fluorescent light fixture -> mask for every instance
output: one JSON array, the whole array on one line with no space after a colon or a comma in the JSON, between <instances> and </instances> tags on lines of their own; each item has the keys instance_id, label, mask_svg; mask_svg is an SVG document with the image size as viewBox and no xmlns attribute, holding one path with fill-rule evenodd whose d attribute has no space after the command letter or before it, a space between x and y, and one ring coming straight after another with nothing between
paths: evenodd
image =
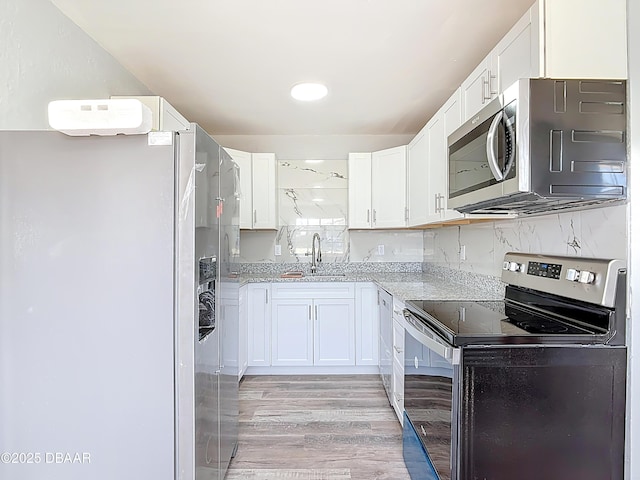
<instances>
[{"instance_id":1,"label":"fluorescent light fixture","mask_svg":"<svg viewBox=\"0 0 640 480\"><path fill-rule=\"evenodd\" d=\"M325 97L329 91L325 85L317 83L300 83L293 86L291 90L291 95L294 99L302 101L315 101Z\"/></svg>"}]
</instances>

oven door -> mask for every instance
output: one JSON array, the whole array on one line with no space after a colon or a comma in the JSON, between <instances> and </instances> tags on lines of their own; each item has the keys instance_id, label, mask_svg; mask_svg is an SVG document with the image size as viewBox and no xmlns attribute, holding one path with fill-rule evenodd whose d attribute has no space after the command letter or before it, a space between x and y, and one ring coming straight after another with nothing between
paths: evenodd
<instances>
[{"instance_id":1,"label":"oven door","mask_svg":"<svg viewBox=\"0 0 640 480\"><path fill-rule=\"evenodd\" d=\"M457 460L455 456L458 441L459 367L460 351L448 345L409 312L405 309L405 348L404 403L406 418L403 435L403 456L412 480L450 480L457 479Z\"/></svg>"}]
</instances>

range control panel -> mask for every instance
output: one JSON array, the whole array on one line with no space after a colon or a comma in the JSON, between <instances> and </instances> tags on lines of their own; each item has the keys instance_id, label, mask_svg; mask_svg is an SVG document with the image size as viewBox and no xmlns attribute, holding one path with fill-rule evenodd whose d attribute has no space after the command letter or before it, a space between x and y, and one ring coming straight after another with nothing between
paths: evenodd
<instances>
[{"instance_id":1,"label":"range control panel","mask_svg":"<svg viewBox=\"0 0 640 480\"><path fill-rule=\"evenodd\" d=\"M522 254L511 252L504 255L502 279L506 283L601 305L613 307L613 302L618 272L627 268L622 260L613 259L611 260L580 257L547 256L532 254Z\"/></svg>"},{"instance_id":2,"label":"range control panel","mask_svg":"<svg viewBox=\"0 0 640 480\"><path fill-rule=\"evenodd\" d=\"M528 263L527 274L530 275L555 279L560 279L560 275L562 268L561 264L544 263L532 261Z\"/></svg>"}]
</instances>

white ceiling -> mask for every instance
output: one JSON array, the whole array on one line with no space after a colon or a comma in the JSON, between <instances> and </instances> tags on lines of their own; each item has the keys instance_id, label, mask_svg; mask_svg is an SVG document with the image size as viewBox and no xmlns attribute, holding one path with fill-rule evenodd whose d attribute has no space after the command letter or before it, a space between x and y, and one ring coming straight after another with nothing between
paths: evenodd
<instances>
[{"instance_id":1,"label":"white ceiling","mask_svg":"<svg viewBox=\"0 0 640 480\"><path fill-rule=\"evenodd\" d=\"M81 0L50 0L154 92L166 98L190 120L198 122L211 134L242 135L380 135L416 133L484 56L526 10L534 0L127 0L91 1ZM301 103L288 96L291 86L302 81L321 81L329 87L329 96L315 103Z\"/></svg>"}]
</instances>

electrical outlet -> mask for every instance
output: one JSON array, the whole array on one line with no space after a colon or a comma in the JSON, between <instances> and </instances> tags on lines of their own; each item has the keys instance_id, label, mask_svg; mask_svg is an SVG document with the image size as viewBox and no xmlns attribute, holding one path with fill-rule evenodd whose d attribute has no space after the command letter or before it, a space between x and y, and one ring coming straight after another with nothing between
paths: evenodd
<instances>
[{"instance_id":1,"label":"electrical outlet","mask_svg":"<svg viewBox=\"0 0 640 480\"><path fill-rule=\"evenodd\" d=\"M277 244L276 246L275 244L275 256L280 256L282 254L281 251L281 245Z\"/></svg>"},{"instance_id":2,"label":"electrical outlet","mask_svg":"<svg viewBox=\"0 0 640 480\"><path fill-rule=\"evenodd\" d=\"M465 245L461 245L460 248L460 260L462 261L466 260L466 247Z\"/></svg>"},{"instance_id":3,"label":"electrical outlet","mask_svg":"<svg viewBox=\"0 0 640 480\"><path fill-rule=\"evenodd\" d=\"M379 256L383 256L384 254L384 249L385 249L384 245L378 245L377 248L377 253Z\"/></svg>"}]
</instances>

